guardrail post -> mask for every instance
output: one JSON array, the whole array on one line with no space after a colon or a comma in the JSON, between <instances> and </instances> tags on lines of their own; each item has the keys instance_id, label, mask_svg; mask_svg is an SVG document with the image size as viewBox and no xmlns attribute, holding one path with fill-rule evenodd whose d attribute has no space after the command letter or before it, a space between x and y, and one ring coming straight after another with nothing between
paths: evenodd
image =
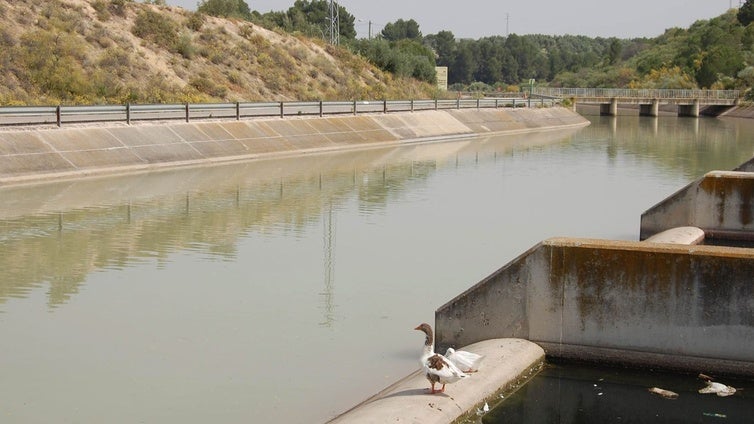
<instances>
[{"instance_id":1,"label":"guardrail post","mask_svg":"<svg viewBox=\"0 0 754 424\"><path fill-rule=\"evenodd\" d=\"M412 98L410 101L410 111L413 112L414 112L414 101Z\"/></svg>"},{"instance_id":2,"label":"guardrail post","mask_svg":"<svg viewBox=\"0 0 754 424\"><path fill-rule=\"evenodd\" d=\"M284 118L284 102L281 101L279 105L280 113L280 118Z\"/></svg>"},{"instance_id":3,"label":"guardrail post","mask_svg":"<svg viewBox=\"0 0 754 424\"><path fill-rule=\"evenodd\" d=\"M61 114L61 107L59 104L56 108L56 122L58 127L61 127L62 123Z\"/></svg>"},{"instance_id":4,"label":"guardrail post","mask_svg":"<svg viewBox=\"0 0 754 424\"><path fill-rule=\"evenodd\" d=\"M480 109L480 100L481 99L477 98L477 106L476 104L477 109Z\"/></svg>"},{"instance_id":5,"label":"guardrail post","mask_svg":"<svg viewBox=\"0 0 754 424\"><path fill-rule=\"evenodd\" d=\"M353 103L353 115L357 115L357 102L354 98Z\"/></svg>"},{"instance_id":6,"label":"guardrail post","mask_svg":"<svg viewBox=\"0 0 754 424\"><path fill-rule=\"evenodd\" d=\"M127 103L126 104L126 121L127 125L131 125L131 117L130 102L129 102Z\"/></svg>"},{"instance_id":7,"label":"guardrail post","mask_svg":"<svg viewBox=\"0 0 754 424\"><path fill-rule=\"evenodd\" d=\"M496 97L495 102L495 106L494 106L496 110L498 107L499 98L498 100Z\"/></svg>"},{"instance_id":8,"label":"guardrail post","mask_svg":"<svg viewBox=\"0 0 754 424\"><path fill-rule=\"evenodd\" d=\"M460 109L460 98L461 97L457 98L457 109Z\"/></svg>"},{"instance_id":9,"label":"guardrail post","mask_svg":"<svg viewBox=\"0 0 754 424\"><path fill-rule=\"evenodd\" d=\"M438 110L438 100L436 97L434 100L434 109L437 110Z\"/></svg>"},{"instance_id":10,"label":"guardrail post","mask_svg":"<svg viewBox=\"0 0 754 424\"><path fill-rule=\"evenodd\" d=\"M187 103L185 105L185 121L186 123L190 122L190 105L191 104Z\"/></svg>"},{"instance_id":11,"label":"guardrail post","mask_svg":"<svg viewBox=\"0 0 754 424\"><path fill-rule=\"evenodd\" d=\"M236 102L235 106L236 112L236 119L237 121L240 120L241 116L240 111L240 102Z\"/></svg>"},{"instance_id":12,"label":"guardrail post","mask_svg":"<svg viewBox=\"0 0 754 424\"><path fill-rule=\"evenodd\" d=\"M323 117L323 102L321 99L319 102L319 116L322 117Z\"/></svg>"},{"instance_id":13,"label":"guardrail post","mask_svg":"<svg viewBox=\"0 0 754 424\"><path fill-rule=\"evenodd\" d=\"M512 108L514 108L515 110L516 104L516 100L514 97L512 100Z\"/></svg>"},{"instance_id":14,"label":"guardrail post","mask_svg":"<svg viewBox=\"0 0 754 424\"><path fill-rule=\"evenodd\" d=\"M388 112L387 105L387 101L385 98L383 101L383 113L387 114L386 113Z\"/></svg>"}]
</instances>

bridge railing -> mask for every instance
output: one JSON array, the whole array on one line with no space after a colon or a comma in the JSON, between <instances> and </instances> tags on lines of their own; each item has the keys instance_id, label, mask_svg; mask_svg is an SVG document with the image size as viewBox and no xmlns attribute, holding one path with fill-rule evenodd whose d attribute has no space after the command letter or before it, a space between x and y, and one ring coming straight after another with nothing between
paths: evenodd
<instances>
[{"instance_id":1,"label":"bridge railing","mask_svg":"<svg viewBox=\"0 0 754 424\"><path fill-rule=\"evenodd\" d=\"M459 99L354 101L267 102L156 104L99 105L89 106L54 106L26 107L10 106L0 107L0 126L53 124L59 126L64 124L102 122L123 122L130 124L134 121L179 120L187 122L204 119L232 119L239 120L243 118L339 115L373 113L410 112L423 110L522 107L549 107L559 103L559 99L547 99L543 98L527 102L519 98L493 98L488 97L477 99Z\"/></svg>"},{"instance_id":2,"label":"bridge railing","mask_svg":"<svg viewBox=\"0 0 754 424\"><path fill-rule=\"evenodd\" d=\"M662 99L688 99L711 100L734 100L739 98L740 94L739 90L710 90L688 89L629 89L607 88L563 88L535 87L531 90L533 95L544 96L554 98L639 98Z\"/></svg>"}]
</instances>

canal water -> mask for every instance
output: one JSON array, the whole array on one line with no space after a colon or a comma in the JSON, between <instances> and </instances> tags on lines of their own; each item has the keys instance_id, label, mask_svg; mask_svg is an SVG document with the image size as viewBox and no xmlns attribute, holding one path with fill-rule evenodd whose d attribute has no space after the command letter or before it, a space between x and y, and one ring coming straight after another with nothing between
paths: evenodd
<instances>
[{"instance_id":1,"label":"canal water","mask_svg":"<svg viewBox=\"0 0 754 424\"><path fill-rule=\"evenodd\" d=\"M530 381L481 418L481 424L550 424L659 423L713 423L740 424L751 423L754 405L754 395L751 381L726 378L718 380L723 384L737 388L736 394L726 397L698 392L707 384L696 375L673 374L649 370L595 367L571 363L550 363ZM650 387L672 391L678 397L668 398L649 392Z\"/></svg>"},{"instance_id":2,"label":"canal water","mask_svg":"<svg viewBox=\"0 0 754 424\"><path fill-rule=\"evenodd\" d=\"M435 309L538 242L554 235L637 240L641 213L710 169L732 169L754 154L754 121L717 119L613 117L591 116L592 124L584 129L347 152L12 188L0 188L0 421L7 423L48 422L92 423L323 422L418 368L423 335L412 329L421 322L433 322Z\"/></svg>"}]
</instances>

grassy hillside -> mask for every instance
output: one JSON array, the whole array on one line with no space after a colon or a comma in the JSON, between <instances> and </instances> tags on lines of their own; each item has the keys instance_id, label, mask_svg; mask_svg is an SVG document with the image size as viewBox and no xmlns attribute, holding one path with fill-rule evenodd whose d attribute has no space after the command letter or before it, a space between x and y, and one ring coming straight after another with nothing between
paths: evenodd
<instances>
[{"instance_id":1,"label":"grassy hillside","mask_svg":"<svg viewBox=\"0 0 754 424\"><path fill-rule=\"evenodd\" d=\"M267 30L248 22L210 17L175 7L150 5L123 0L0 0L0 105L47 104L157 103L178 102L317 100L431 98L437 93L434 86L411 79L394 78L344 49L325 44L319 40Z\"/></svg>"}]
</instances>

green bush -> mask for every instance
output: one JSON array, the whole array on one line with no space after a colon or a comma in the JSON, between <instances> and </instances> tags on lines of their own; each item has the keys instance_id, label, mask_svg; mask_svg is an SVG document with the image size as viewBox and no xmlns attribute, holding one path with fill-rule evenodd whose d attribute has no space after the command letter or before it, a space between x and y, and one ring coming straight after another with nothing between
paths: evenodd
<instances>
[{"instance_id":1,"label":"green bush","mask_svg":"<svg viewBox=\"0 0 754 424\"><path fill-rule=\"evenodd\" d=\"M98 20L103 22L109 20L111 16L108 5L105 0L94 0L91 4L96 11Z\"/></svg>"},{"instance_id":2,"label":"green bush","mask_svg":"<svg viewBox=\"0 0 754 424\"><path fill-rule=\"evenodd\" d=\"M194 31L200 32L206 20L206 18L204 14L200 12L192 12L187 20L186 25L189 28Z\"/></svg>"},{"instance_id":3,"label":"green bush","mask_svg":"<svg viewBox=\"0 0 754 424\"><path fill-rule=\"evenodd\" d=\"M132 31L133 34L141 38L152 42L162 47L173 50L178 40L178 33L179 27L177 23L167 16L147 9L142 11L137 16Z\"/></svg>"},{"instance_id":4,"label":"green bush","mask_svg":"<svg viewBox=\"0 0 754 424\"><path fill-rule=\"evenodd\" d=\"M110 11L115 14L119 16L124 16L127 8L127 4L132 2L132 0L110 0Z\"/></svg>"},{"instance_id":5,"label":"green bush","mask_svg":"<svg viewBox=\"0 0 754 424\"><path fill-rule=\"evenodd\" d=\"M238 18L247 20L251 19L251 12L247 3L243 0L202 0L198 5L198 11L212 16Z\"/></svg>"},{"instance_id":6,"label":"green bush","mask_svg":"<svg viewBox=\"0 0 754 424\"><path fill-rule=\"evenodd\" d=\"M86 73L82 65L85 55L82 43L78 37L73 35L43 30L38 30L26 34L22 37L18 50L18 59L23 65L30 82L44 94L56 97L63 100L73 100L86 94L88 86Z\"/></svg>"},{"instance_id":7,"label":"green bush","mask_svg":"<svg viewBox=\"0 0 754 424\"><path fill-rule=\"evenodd\" d=\"M227 95L228 91L227 86L215 84L206 74L200 73L199 75L194 77L190 80L189 85L194 88L198 91L209 95L214 97L223 98Z\"/></svg>"},{"instance_id":8,"label":"green bush","mask_svg":"<svg viewBox=\"0 0 754 424\"><path fill-rule=\"evenodd\" d=\"M193 44L191 35L187 33L182 33L178 38L175 45L175 49L177 53L181 54L184 58L188 59L192 59L196 53L196 49Z\"/></svg>"}]
</instances>

